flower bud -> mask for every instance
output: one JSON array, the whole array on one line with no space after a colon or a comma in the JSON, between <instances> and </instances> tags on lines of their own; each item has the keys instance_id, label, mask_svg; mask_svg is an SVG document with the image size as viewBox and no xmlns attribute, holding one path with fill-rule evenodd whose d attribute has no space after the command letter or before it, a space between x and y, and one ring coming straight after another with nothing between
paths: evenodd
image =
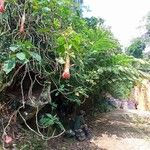
<instances>
[{"instance_id":1,"label":"flower bud","mask_svg":"<svg viewBox=\"0 0 150 150\"><path fill-rule=\"evenodd\" d=\"M22 33L24 32L24 28L25 18L25 12L22 16L21 21L19 32Z\"/></svg>"},{"instance_id":2,"label":"flower bud","mask_svg":"<svg viewBox=\"0 0 150 150\"><path fill-rule=\"evenodd\" d=\"M70 74L70 58L68 54L66 57L66 60L63 73L62 76L63 79L69 79L71 75Z\"/></svg>"},{"instance_id":3,"label":"flower bud","mask_svg":"<svg viewBox=\"0 0 150 150\"><path fill-rule=\"evenodd\" d=\"M3 13L5 10L4 4L4 0L0 0L0 13Z\"/></svg>"}]
</instances>

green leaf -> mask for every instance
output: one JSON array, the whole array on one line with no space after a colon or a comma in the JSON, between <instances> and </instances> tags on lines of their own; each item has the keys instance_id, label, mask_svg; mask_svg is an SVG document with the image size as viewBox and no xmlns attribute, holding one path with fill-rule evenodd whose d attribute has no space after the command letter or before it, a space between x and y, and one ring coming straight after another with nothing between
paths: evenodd
<instances>
[{"instance_id":1,"label":"green leaf","mask_svg":"<svg viewBox=\"0 0 150 150\"><path fill-rule=\"evenodd\" d=\"M17 52L16 57L20 60L25 60L26 58L25 54L22 52L18 53Z\"/></svg>"},{"instance_id":2,"label":"green leaf","mask_svg":"<svg viewBox=\"0 0 150 150\"><path fill-rule=\"evenodd\" d=\"M40 62L41 62L41 56L38 54L34 52L30 52L31 57Z\"/></svg>"},{"instance_id":3,"label":"green leaf","mask_svg":"<svg viewBox=\"0 0 150 150\"><path fill-rule=\"evenodd\" d=\"M56 57L56 61L61 64L65 64L65 60L61 57L57 58Z\"/></svg>"},{"instance_id":4,"label":"green leaf","mask_svg":"<svg viewBox=\"0 0 150 150\"><path fill-rule=\"evenodd\" d=\"M54 117L52 115L47 113L46 116L52 119Z\"/></svg>"},{"instance_id":5,"label":"green leaf","mask_svg":"<svg viewBox=\"0 0 150 150\"><path fill-rule=\"evenodd\" d=\"M16 45L9 47L12 52L15 52L18 48L18 46L14 46Z\"/></svg>"},{"instance_id":6,"label":"green leaf","mask_svg":"<svg viewBox=\"0 0 150 150\"><path fill-rule=\"evenodd\" d=\"M16 62L16 60L14 59L10 59L6 61L5 60L2 70L3 68L3 72L4 70L6 74L10 73L15 66Z\"/></svg>"}]
</instances>

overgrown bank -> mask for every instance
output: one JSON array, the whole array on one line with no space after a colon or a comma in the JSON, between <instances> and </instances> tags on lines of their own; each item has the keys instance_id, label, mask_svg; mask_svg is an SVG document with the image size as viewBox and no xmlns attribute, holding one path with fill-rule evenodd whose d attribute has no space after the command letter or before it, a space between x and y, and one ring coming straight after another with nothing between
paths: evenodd
<instances>
[{"instance_id":1,"label":"overgrown bank","mask_svg":"<svg viewBox=\"0 0 150 150\"><path fill-rule=\"evenodd\" d=\"M50 139L58 136L64 133L64 124L62 124L62 118L69 118L72 114L76 113L76 108L86 101L93 101L92 104L96 103L103 93L109 93L115 97L125 98L129 95L135 81L140 81L140 77L147 76L137 69L136 68L141 62L133 57L125 55L121 50L121 47L119 43L114 37L112 33L104 24L102 19L93 18L83 18L78 5L70 0L50 0L34 0L30 1L18 0L11 0L9 1L5 1L5 10L2 2L0 0L0 6L4 9L0 9L0 50L1 54L0 59L1 68L0 73L0 89L1 93L0 106L1 118L1 122L4 127L3 133L3 140L7 137L15 139L15 136L11 135L10 130L15 125L24 122L31 130L44 139ZM34 116L36 129L31 129L27 124L26 120L33 117Z\"/></svg>"}]
</instances>

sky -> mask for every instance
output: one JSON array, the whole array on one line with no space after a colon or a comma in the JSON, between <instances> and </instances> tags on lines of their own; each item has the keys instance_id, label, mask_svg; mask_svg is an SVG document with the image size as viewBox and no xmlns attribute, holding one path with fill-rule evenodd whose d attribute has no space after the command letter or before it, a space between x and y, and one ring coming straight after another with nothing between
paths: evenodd
<instances>
[{"instance_id":1,"label":"sky","mask_svg":"<svg viewBox=\"0 0 150 150\"><path fill-rule=\"evenodd\" d=\"M144 32L144 18L150 11L150 0L84 0L84 5L90 6L90 8L91 12L87 12L86 15L89 16L94 16L103 18L105 20L105 24L111 26L111 29L114 35L120 42L124 47L127 47L130 43L130 41L139 36Z\"/></svg>"}]
</instances>

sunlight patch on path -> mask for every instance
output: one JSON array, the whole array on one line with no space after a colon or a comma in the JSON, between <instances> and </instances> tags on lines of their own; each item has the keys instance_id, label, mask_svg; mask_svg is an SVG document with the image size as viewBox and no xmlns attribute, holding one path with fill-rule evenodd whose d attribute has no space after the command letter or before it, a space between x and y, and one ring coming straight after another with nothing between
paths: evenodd
<instances>
[{"instance_id":1,"label":"sunlight patch on path","mask_svg":"<svg viewBox=\"0 0 150 150\"><path fill-rule=\"evenodd\" d=\"M149 150L150 148L150 141L144 139L130 138L119 138L115 135L109 136L107 134L103 134L102 137L98 137L92 140L91 142L98 146L98 147L109 150Z\"/></svg>"}]
</instances>

